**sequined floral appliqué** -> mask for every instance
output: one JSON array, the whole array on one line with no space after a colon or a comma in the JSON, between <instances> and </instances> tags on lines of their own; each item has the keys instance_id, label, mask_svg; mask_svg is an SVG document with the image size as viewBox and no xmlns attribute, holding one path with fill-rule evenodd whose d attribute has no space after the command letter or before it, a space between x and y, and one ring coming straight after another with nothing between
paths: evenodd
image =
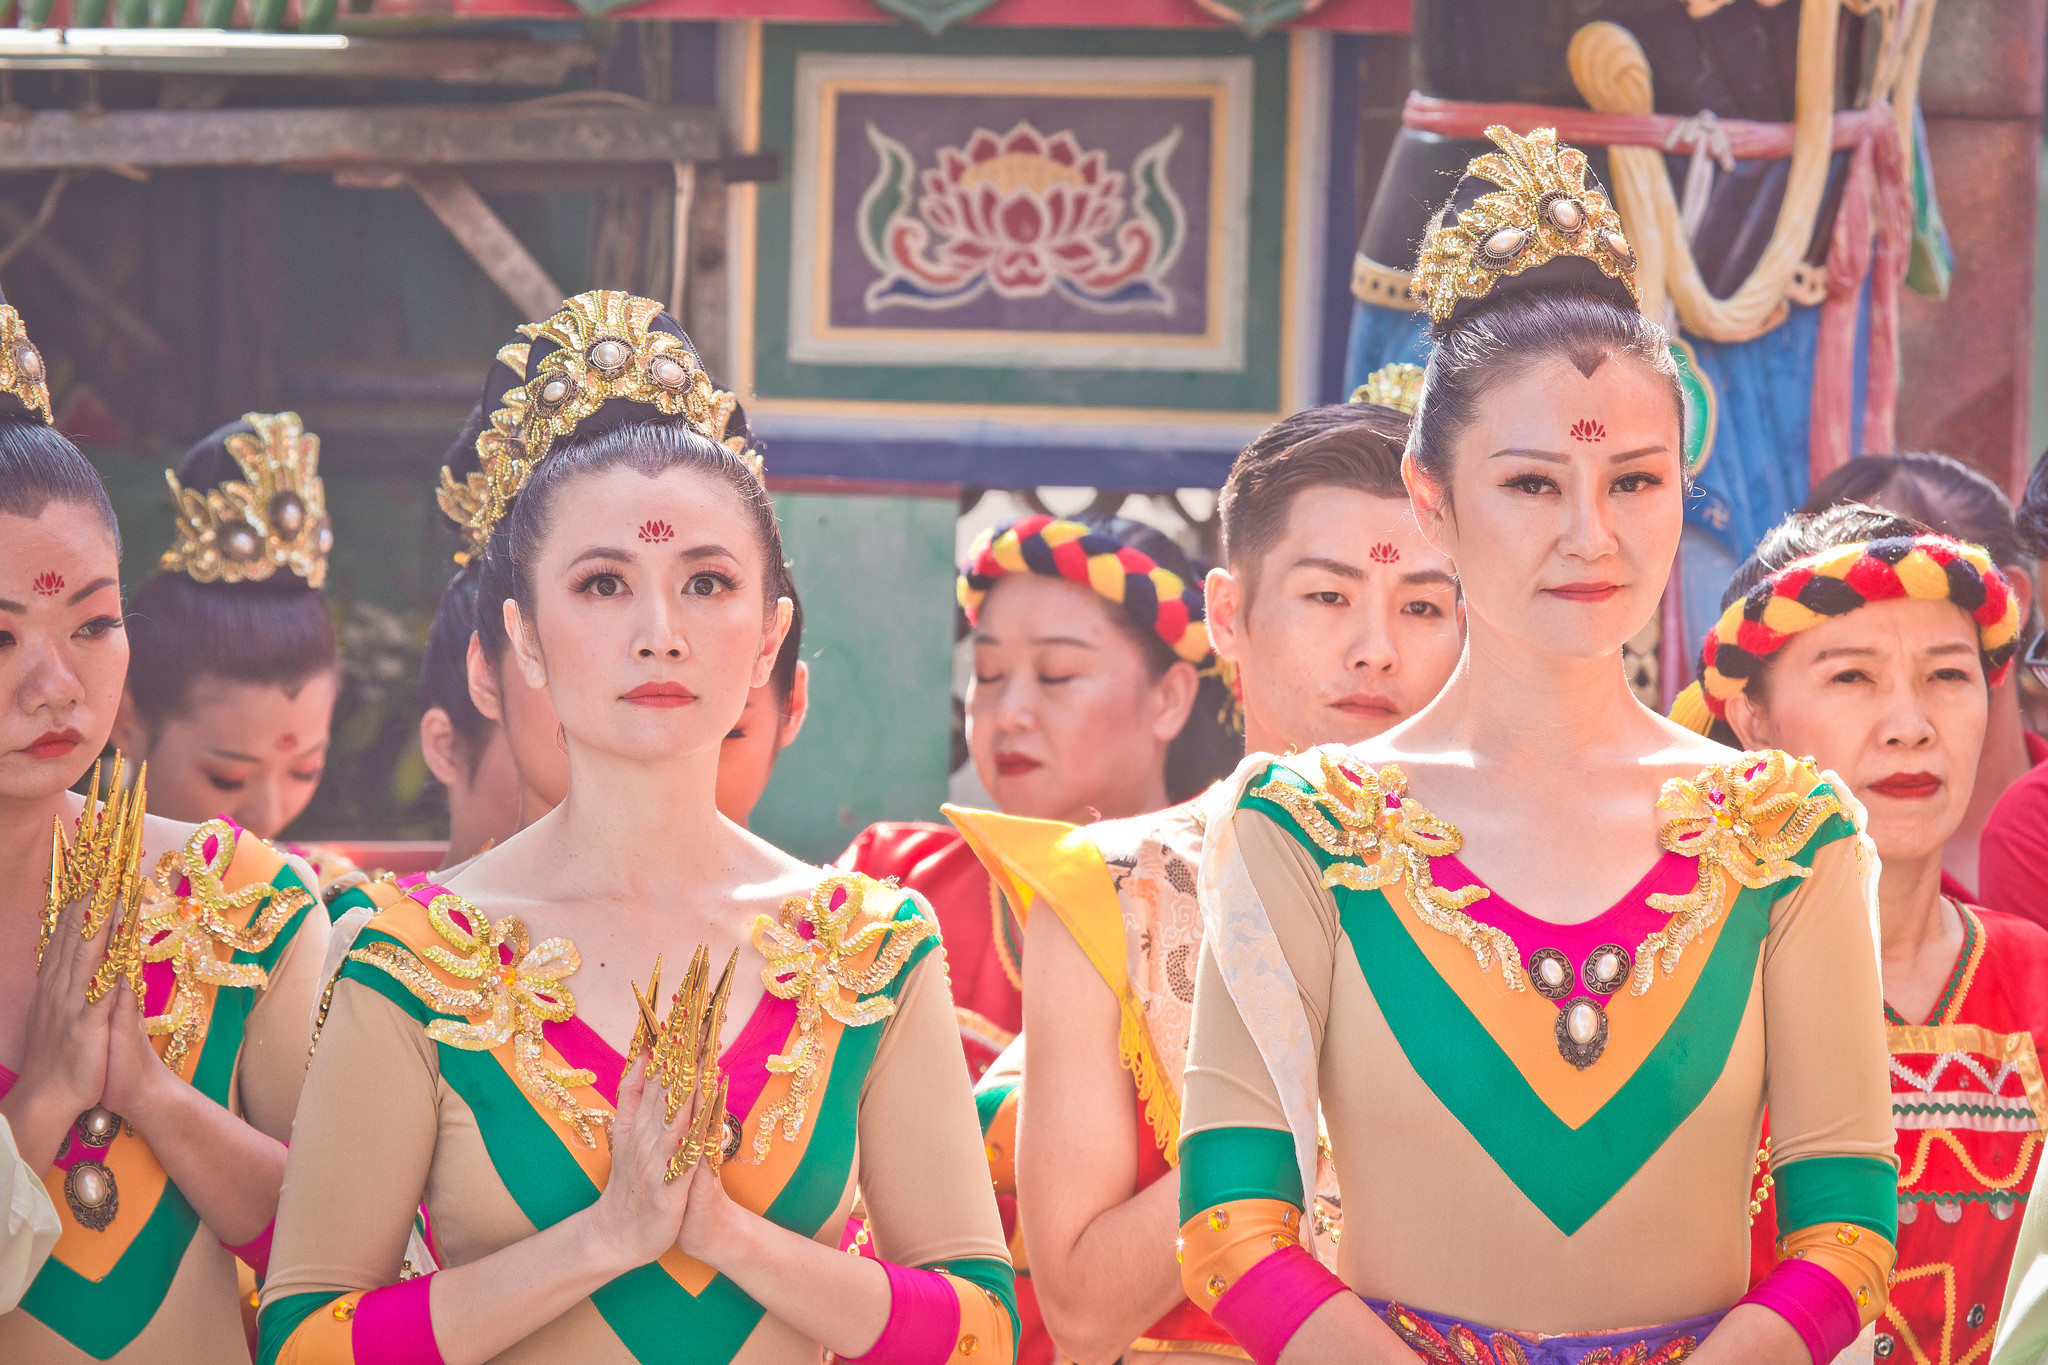
<instances>
[{"instance_id":1,"label":"sequined floral appliqu\u00e9","mask_svg":"<svg viewBox=\"0 0 2048 1365\"><path fill-rule=\"evenodd\" d=\"M562 982L580 968L580 956L571 942L558 936L530 946L527 928L516 916L493 921L461 897L444 891L427 905L428 919L445 944L427 944L418 955L395 943L375 942L350 951L349 959L385 971L433 1009L462 1019L436 1019L425 1027L429 1039L465 1051L492 1051L510 1042L514 1080L528 1097L560 1117L583 1146L594 1147L597 1129L609 1130L610 1114L581 1105L570 1091L596 1084L594 1072L550 1063L544 1053L543 1023L566 1021L575 1014L574 996ZM427 965L459 980L477 983L469 990L450 984Z\"/></svg>"},{"instance_id":2,"label":"sequined floral appliqu\u00e9","mask_svg":"<svg viewBox=\"0 0 2048 1365\"><path fill-rule=\"evenodd\" d=\"M761 1113L752 1148L752 1163L765 1161L777 1126L786 1142L799 1136L824 1069L822 1027L827 1017L846 1027L861 1027L885 1021L895 1012L896 1000L880 993L895 979L918 944L935 931L929 916L898 920L868 912L865 902L873 894L901 897L895 886L856 874L827 876L809 894L785 900L777 917L759 916L752 941L768 962L761 975L769 995L797 1003L797 1026L790 1046L765 1062L768 1073L792 1077L787 1095ZM865 968L856 963L872 952Z\"/></svg>"},{"instance_id":3,"label":"sequined floral appliqu\u00e9","mask_svg":"<svg viewBox=\"0 0 2048 1365\"><path fill-rule=\"evenodd\" d=\"M1685 895L1652 894L1648 903L1672 916L1665 926L1646 937L1636 952L1631 992L1640 995L1649 990L1659 965L1667 977L1675 973L1685 948L1709 929L1724 912L1730 898L1730 882L1748 889L1764 889L1788 877L1805 879L1811 870L1791 861L1825 820L1845 812L1832 790L1809 796L1788 783L1792 760L1777 750L1745 753L1732 762L1709 766L1693 779L1670 779L1662 787L1657 806L1673 815L1660 828L1659 841L1664 850L1697 860L1698 878L1693 890Z\"/></svg>"},{"instance_id":4,"label":"sequined floral appliqu\u00e9","mask_svg":"<svg viewBox=\"0 0 2048 1365\"><path fill-rule=\"evenodd\" d=\"M1505 930L1477 922L1464 909L1491 893L1480 885L1445 891L1434 883L1429 860L1458 853L1463 842L1460 832L1407 796L1406 774L1395 764L1378 769L1351 764L1325 753L1319 755L1323 774L1311 792L1284 780L1270 780L1248 794L1280 805L1318 846L1338 859L1323 872L1324 886L1379 891L1399 885L1415 915L1425 924L1456 939L1472 952L1482 972L1498 968L1509 989L1521 991L1526 983L1518 948Z\"/></svg>"},{"instance_id":5,"label":"sequined floral appliqu\u00e9","mask_svg":"<svg viewBox=\"0 0 2048 1365\"><path fill-rule=\"evenodd\" d=\"M201 986L265 988L268 974L259 964L233 962L234 952L255 955L267 951L287 924L314 899L305 889L255 882L230 893L224 884L236 852L236 831L227 821L217 819L198 826L182 850L165 854L156 869L154 893L143 896L140 929L143 961L172 963L174 981L170 1000L163 1013L144 1020L149 1035L170 1037L162 1058L175 1072L204 1037L208 1017ZM174 890L180 877L184 883L183 895Z\"/></svg>"}]
</instances>

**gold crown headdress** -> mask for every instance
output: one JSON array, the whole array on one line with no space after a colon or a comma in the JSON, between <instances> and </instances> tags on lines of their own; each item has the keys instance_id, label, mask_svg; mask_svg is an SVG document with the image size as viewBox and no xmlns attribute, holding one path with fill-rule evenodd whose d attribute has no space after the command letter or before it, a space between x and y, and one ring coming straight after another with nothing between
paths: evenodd
<instances>
[{"instance_id":1,"label":"gold crown headdress","mask_svg":"<svg viewBox=\"0 0 2048 1365\"><path fill-rule=\"evenodd\" d=\"M665 312L659 302L622 291L594 290L572 297L551 318L528 329L534 348L553 347L528 365L528 379L517 397L509 394L478 443L487 496L474 524L485 540L553 446L614 400L648 406L667 416L683 416L698 434L726 447L761 478L762 461L744 434L727 432L739 406L735 396L716 387L681 332L653 325Z\"/></svg>"},{"instance_id":2,"label":"gold crown headdress","mask_svg":"<svg viewBox=\"0 0 2048 1365\"><path fill-rule=\"evenodd\" d=\"M464 536L465 548L454 557L462 565L482 555L491 529L506 514L528 471L519 437L527 404L522 382L528 365L529 341L510 342L498 351L486 390L499 379L498 366L503 366L514 377L512 383L496 396L486 392L485 403L491 410L489 422L475 443L481 466L458 482L449 466L443 465L437 503ZM531 324L519 327L521 334L531 335Z\"/></svg>"},{"instance_id":3,"label":"gold crown headdress","mask_svg":"<svg viewBox=\"0 0 2048 1365\"><path fill-rule=\"evenodd\" d=\"M318 473L319 437L305 430L296 412L273 414L247 413L241 420L254 430L230 432L222 443L247 477L202 490L183 488L173 470L165 474L176 505L176 537L159 561L160 569L181 571L199 583L263 581L286 569L317 589L323 585L333 537Z\"/></svg>"},{"instance_id":4,"label":"gold crown headdress","mask_svg":"<svg viewBox=\"0 0 2048 1365\"><path fill-rule=\"evenodd\" d=\"M25 409L40 416L44 424L52 424L53 418L46 366L41 353L29 339L24 322L17 310L0 299L0 389L18 400Z\"/></svg>"},{"instance_id":5,"label":"gold crown headdress","mask_svg":"<svg viewBox=\"0 0 2048 1365\"><path fill-rule=\"evenodd\" d=\"M1447 323L1461 302L1486 298L1504 278L1521 275L1564 256L1588 260L1603 275L1624 285L1631 300L1638 297L1633 276L1637 260L1611 202L1589 175L1588 161L1580 150L1558 144L1555 129L1538 127L1522 138L1500 124L1485 130L1499 149L1476 157L1463 178L1499 187L1460 209L1456 193L1427 233L1418 256L1411 291L1426 302L1434 324Z\"/></svg>"},{"instance_id":6,"label":"gold crown headdress","mask_svg":"<svg viewBox=\"0 0 2048 1365\"><path fill-rule=\"evenodd\" d=\"M1370 374L1364 383L1355 388L1348 400L1353 403L1370 403L1391 408L1412 416L1417 408L1425 372L1422 367L1406 362L1395 362L1384 366Z\"/></svg>"}]
</instances>

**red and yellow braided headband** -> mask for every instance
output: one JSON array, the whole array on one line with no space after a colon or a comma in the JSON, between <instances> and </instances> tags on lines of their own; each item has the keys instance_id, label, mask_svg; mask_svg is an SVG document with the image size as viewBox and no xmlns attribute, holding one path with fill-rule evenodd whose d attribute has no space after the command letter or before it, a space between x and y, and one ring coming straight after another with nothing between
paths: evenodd
<instances>
[{"instance_id":1,"label":"red and yellow braided headband","mask_svg":"<svg viewBox=\"0 0 2048 1365\"><path fill-rule=\"evenodd\" d=\"M1978 627L1980 646L1991 683L2001 682L2019 641L2018 606L2006 579L1983 548L1935 534L1845 544L1793 561L1756 584L1742 599L1730 604L1702 645L1698 679L1675 699L1670 718L1702 734L1717 720L1725 720L1728 702L1745 689L1767 660L1795 634L1872 602L1896 599L1950 601L1970 614Z\"/></svg>"},{"instance_id":2,"label":"red and yellow braided headband","mask_svg":"<svg viewBox=\"0 0 2048 1365\"><path fill-rule=\"evenodd\" d=\"M981 604L996 580L1006 574L1032 573L1061 578L1086 586L1117 606L1142 627L1152 630L1179 658L1200 666L1211 656L1202 583L1188 583L1146 555L1098 529L1078 522L1037 514L1002 523L982 533L971 546L957 581L957 599L971 623L978 621Z\"/></svg>"}]
</instances>

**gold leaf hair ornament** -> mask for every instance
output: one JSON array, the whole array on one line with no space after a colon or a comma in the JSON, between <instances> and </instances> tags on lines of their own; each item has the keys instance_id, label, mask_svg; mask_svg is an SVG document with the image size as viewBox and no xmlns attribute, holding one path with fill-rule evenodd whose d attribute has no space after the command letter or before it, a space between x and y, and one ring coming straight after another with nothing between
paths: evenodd
<instances>
[{"instance_id":1,"label":"gold leaf hair ornament","mask_svg":"<svg viewBox=\"0 0 2048 1365\"><path fill-rule=\"evenodd\" d=\"M426 945L419 956L397 944L379 941L351 951L348 958L385 971L431 1008L462 1020L435 1019L424 1030L432 1041L466 1051L491 1051L510 1043L514 1078L528 1097L554 1113L585 1147L594 1147L597 1130L609 1128L610 1114L581 1105L570 1091L596 1084L594 1072L550 1063L544 1053L543 1024L573 1018L575 998L563 982L580 967L580 955L568 939L552 938L530 947L526 927L516 916L493 921L457 894L442 892L430 901L427 917L443 943ZM470 990L451 985L431 968L475 985Z\"/></svg>"},{"instance_id":2,"label":"gold leaf hair ornament","mask_svg":"<svg viewBox=\"0 0 2048 1365\"><path fill-rule=\"evenodd\" d=\"M1400 885L1413 912L1427 926L1451 936L1472 952L1482 972L1498 968L1508 989L1521 991L1525 983L1520 952L1504 930L1477 922L1464 908L1491 893L1479 884L1448 891L1434 884L1430 859L1455 854L1462 848L1462 833L1407 796L1405 772L1395 764L1378 769L1320 752L1321 774L1310 791L1278 777L1250 790L1248 795L1278 804L1317 845L1336 859L1322 874L1325 887L1383 891Z\"/></svg>"},{"instance_id":3,"label":"gold leaf hair ornament","mask_svg":"<svg viewBox=\"0 0 2048 1365\"><path fill-rule=\"evenodd\" d=\"M316 589L324 584L333 537L318 469L319 437L305 430L296 412L273 414L247 413L220 441L245 476L202 490L183 487L173 470L165 474L176 507L175 538L158 562L161 569L179 571L200 583L263 581L284 569Z\"/></svg>"},{"instance_id":4,"label":"gold leaf hair ornament","mask_svg":"<svg viewBox=\"0 0 2048 1365\"><path fill-rule=\"evenodd\" d=\"M1591 175L1583 152L1558 143L1554 128L1537 128L1522 138L1501 125L1491 125L1486 132L1497 148L1474 159L1423 240L1413 280L1413 293L1426 302L1434 326L1444 328L1464 309L1503 288L1507 280L1522 286L1576 287L1608 297L1634 310L1639 305L1634 277L1637 261L1614 207Z\"/></svg>"},{"instance_id":5,"label":"gold leaf hair ornament","mask_svg":"<svg viewBox=\"0 0 2048 1365\"><path fill-rule=\"evenodd\" d=\"M1423 367L1405 362L1393 362L1371 373L1364 383L1355 388L1348 400L1353 403L1370 403L1394 409L1412 417L1417 409L1425 372Z\"/></svg>"},{"instance_id":6,"label":"gold leaf hair ornament","mask_svg":"<svg viewBox=\"0 0 2048 1365\"><path fill-rule=\"evenodd\" d=\"M1660 827L1659 842L1664 849L1698 860L1695 889L1683 895L1651 894L1650 906L1672 916L1663 928L1649 935L1636 950L1632 993L1640 995L1649 990L1659 965L1667 977L1676 971L1684 949L1717 921L1729 901L1731 886L1760 890L1786 878L1806 878L1811 870L1792 861L1824 821L1846 811L1831 790L1811 796L1791 780L1792 760L1776 749L1747 752L1731 762L1709 766L1693 779L1668 779L1661 791L1657 806L1673 816Z\"/></svg>"},{"instance_id":7,"label":"gold leaf hair ornament","mask_svg":"<svg viewBox=\"0 0 2048 1365\"><path fill-rule=\"evenodd\" d=\"M527 472L519 434L526 408L524 385L530 342L521 339L499 348L486 378L481 406L490 419L468 450L453 450L441 470L437 501L463 538L464 548L455 554L457 564L466 564L482 555L491 528L503 519ZM527 337L534 328L529 323L518 328ZM466 470L459 479L455 472L458 467Z\"/></svg>"},{"instance_id":8,"label":"gold leaf hair ornament","mask_svg":"<svg viewBox=\"0 0 2048 1365\"><path fill-rule=\"evenodd\" d=\"M905 920L879 917L865 911L867 897L877 892L900 897L896 887L855 874L825 876L808 897L792 897L783 903L778 917L758 916L753 933L754 946L768 960L762 974L768 994L798 1003L798 1024L789 1049L766 1060L768 1074L793 1077L786 1097L762 1113L753 1145L753 1163L765 1160L778 1122L785 1142L798 1137L823 1070L821 1026L827 1016L848 1028L883 1022L895 1012L895 999L878 993L893 981L916 946L936 929L928 915ZM852 965L872 949L873 959L865 969Z\"/></svg>"},{"instance_id":9,"label":"gold leaf hair ornament","mask_svg":"<svg viewBox=\"0 0 2048 1365\"><path fill-rule=\"evenodd\" d=\"M686 335L658 301L615 290L594 290L569 298L554 316L527 329L531 338L522 397L502 404L478 444L486 497L480 521L484 539L506 514L512 501L555 446L579 430L605 430L656 413L683 417L699 435L730 450L759 479L763 468L736 396L715 386Z\"/></svg>"},{"instance_id":10,"label":"gold leaf hair ornament","mask_svg":"<svg viewBox=\"0 0 2048 1365\"><path fill-rule=\"evenodd\" d=\"M24 410L39 417L45 425L52 424L53 418L46 363L40 351L29 338L25 324L18 311L0 297L0 390L18 402Z\"/></svg>"}]
</instances>

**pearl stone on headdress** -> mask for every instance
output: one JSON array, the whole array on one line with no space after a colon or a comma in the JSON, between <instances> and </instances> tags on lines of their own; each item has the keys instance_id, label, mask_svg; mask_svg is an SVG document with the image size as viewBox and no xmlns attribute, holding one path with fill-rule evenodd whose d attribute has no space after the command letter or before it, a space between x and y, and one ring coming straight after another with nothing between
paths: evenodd
<instances>
[{"instance_id":1,"label":"pearl stone on headdress","mask_svg":"<svg viewBox=\"0 0 2048 1365\"><path fill-rule=\"evenodd\" d=\"M624 368L631 356L631 349L626 343L615 338L606 338L594 344L587 353L587 359L596 368L608 374L615 373Z\"/></svg>"},{"instance_id":2,"label":"pearl stone on headdress","mask_svg":"<svg viewBox=\"0 0 2048 1365\"><path fill-rule=\"evenodd\" d=\"M656 357L651 363L648 372L651 379L663 388L678 389L684 386L687 381L689 372L687 367L673 356L664 355Z\"/></svg>"},{"instance_id":3,"label":"pearl stone on headdress","mask_svg":"<svg viewBox=\"0 0 2048 1365\"><path fill-rule=\"evenodd\" d=\"M284 491L275 495L271 500L268 512L272 526L280 535L288 539L295 539L304 528L306 515L304 502L295 492Z\"/></svg>"},{"instance_id":4,"label":"pearl stone on headdress","mask_svg":"<svg viewBox=\"0 0 2048 1365\"><path fill-rule=\"evenodd\" d=\"M1599 233L1599 242L1603 249L1625 267L1634 270L1636 258L1631 246L1620 232L1609 229Z\"/></svg>"},{"instance_id":5,"label":"pearl stone on headdress","mask_svg":"<svg viewBox=\"0 0 2048 1365\"><path fill-rule=\"evenodd\" d=\"M227 527L222 531L220 540L222 553L228 558L237 562L251 562L260 556L263 546L262 538L253 528L242 522L237 522Z\"/></svg>"},{"instance_id":6,"label":"pearl stone on headdress","mask_svg":"<svg viewBox=\"0 0 2048 1365\"><path fill-rule=\"evenodd\" d=\"M1567 197L1560 197L1550 200L1546 207L1546 215L1553 226L1568 235L1576 234L1584 221L1584 211L1576 201Z\"/></svg>"},{"instance_id":7,"label":"pearl stone on headdress","mask_svg":"<svg viewBox=\"0 0 2048 1365\"><path fill-rule=\"evenodd\" d=\"M542 387L539 396L540 403L550 406L558 406L567 401L572 387L569 380L561 375L548 380Z\"/></svg>"},{"instance_id":8,"label":"pearl stone on headdress","mask_svg":"<svg viewBox=\"0 0 2048 1365\"><path fill-rule=\"evenodd\" d=\"M31 345L24 344L16 348L15 357L17 370L24 376L30 379L37 379L41 377L44 368L42 359L38 351Z\"/></svg>"},{"instance_id":9,"label":"pearl stone on headdress","mask_svg":"<svg viewBox=\"0 0 2048 1365\"><path fill-rule=\"evenodd\" d=\"M1513 226L1503 226L1488 235L1481 244L1481 252L1490 259L1503 262L1509 261L1519 254L1530 239L1530 234L1527 230Z\"/></svg>"}]
</instances>

